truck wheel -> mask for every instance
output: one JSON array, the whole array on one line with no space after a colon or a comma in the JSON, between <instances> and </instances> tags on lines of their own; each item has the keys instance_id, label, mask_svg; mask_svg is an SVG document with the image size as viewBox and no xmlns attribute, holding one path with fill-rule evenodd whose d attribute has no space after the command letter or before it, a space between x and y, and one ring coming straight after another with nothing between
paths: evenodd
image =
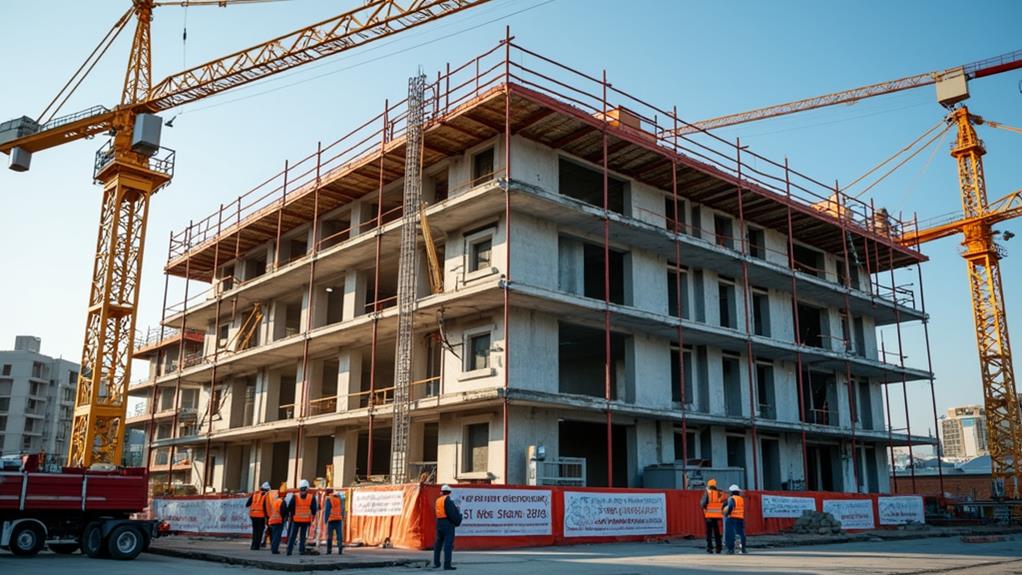
<instances>
[{"instance_id":1,"label":"truck wheel","mask_svg":"<svg viewBox=\"0 0 1022 575\"><path fill-rule=\"evenodd\" d=\"M97 521L88 524L83 531L82 537L80 542L81 552L91 558L98 558L106 556L107 550L103 544L101 523Z\"/></svg>"},{"instance_id":2,"label":"truck wheel","mask_svg":"<svg viewBox=\"0 0 1022 575\"><path fill-rule=\"evenodd\" d=\"M136 528L131 525L122 525L113 529L110 533L107 539L107 550L112 558L120 560L131 560L138 556L142 551L145 543L143 534Z\"/></svg>"},{"instance_id":3,"label":"truck wheel","mask_svg":"<svg viewBox=\"0 0 1022 575\"><path fill-rule=\"evenodd\" d=\"M20 556L33 556L43 549L45 542L45 535L43 530L38 524L28 521L17 524L12 531L9 542L10 551L14 554Z\"/></svg>"},{"instance_id":4,"label":"truck wheel","mask_svg":"<svg viewBox=\"0 0 1022 575\"><path fill-rule=\"evenodd\" d=\"M73 543L52 543L48 545L48 546L51 551L58 554L72 554L79 549L79 544Z\"/></svg>"}]
</instances>

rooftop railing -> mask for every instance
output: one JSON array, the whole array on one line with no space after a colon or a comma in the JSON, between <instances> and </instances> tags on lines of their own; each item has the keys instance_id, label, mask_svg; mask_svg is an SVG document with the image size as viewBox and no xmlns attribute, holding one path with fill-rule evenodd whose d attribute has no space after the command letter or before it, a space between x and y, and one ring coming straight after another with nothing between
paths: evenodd
<instances>
[{"instance_id":1,"label":"rooftop railing","mask_svg":"<svg viewBox=\"0 0 1022 575\"><path fill-rule=\"evenodd\" d=\"M426 125L440 121L472 100L510 84L550 98L596 119L609 118L610 111L624 107L641 123L639 129L620 126L616 136L674 154L680 163L689 163L725 179L774 195L777 199L813 209L841 225L861 233L870 233L893 242L914 226L869 203L843 194L837 188L790 168L787 161L778 162L751 151L737 140L731 142L705 130L678 137L670 131L689 124L677 115L676 109L659 107L619 89L606 79L581 72L523 47L511 38L457 67L441 72L426 86ZM286 162L283 169L204 218L171 235L170 260L177 259L223 232L242 227L245 221L284 206L290 199L311 192L319 183L373 157L404 136L408 114L406 98L385 106L384 111L343 135L340 139L294 162Z\"/></svg>"}]
</instances>

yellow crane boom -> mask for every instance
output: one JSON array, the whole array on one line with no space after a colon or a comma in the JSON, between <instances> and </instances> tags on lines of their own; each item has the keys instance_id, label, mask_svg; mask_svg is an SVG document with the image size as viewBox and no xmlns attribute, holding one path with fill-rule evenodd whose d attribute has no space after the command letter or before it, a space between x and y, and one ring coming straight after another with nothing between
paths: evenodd
<instances>
[{"instance_id":1,"label":"yellow crane boom","mask_svg":"<svg viewBox=\"0 0 1022 575\"><path fill-rule=\"evenodd\" d=\"M100 56L133 15L136 25L119 105L111 109L99 106L40 125L29 120L12 122L13 138L0 133L0 152L11 155L12 169L27 171L32 153L100 133L113 131L113 141L98 152L93 179L102 186L103 196L68 461L69 466L87 467L96 462L119 464L122 458L127 392L131 368L137 303L150 196L169 182L173 174L173 152L159 146L160 119L151 113L193 102L401 32L484 3L489 0L367 0L358 8L152 83L151 24L154 6L179 3L132 0L132 8L117 22L94 53ZM72 77L71 92L81 82ZM79 72L92 70L85 63Z\"/></svg>"}]
</instances>

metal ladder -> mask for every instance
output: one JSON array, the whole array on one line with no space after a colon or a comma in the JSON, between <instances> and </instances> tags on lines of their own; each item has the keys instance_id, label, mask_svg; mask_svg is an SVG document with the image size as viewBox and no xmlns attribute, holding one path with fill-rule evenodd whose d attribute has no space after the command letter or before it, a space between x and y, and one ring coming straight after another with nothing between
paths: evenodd
<instances>
[{"instance_id":1,"label":"metal ladder","mask_svg":"<svg viewBox=\"0 0 1022 575\"><path fill-rule=\"evenodd\" d=\"M410 418L413 317L416 298L416 281L418 262L417 242L421 197L421 175L425 76L420 74L409 79L407 128L406 133L406 155L397 296L398 302L398 326L395 359L395 376L393 410L391 470L391 480L394 485L408 481L408 462Z\"/></svg>"}]
</instances>

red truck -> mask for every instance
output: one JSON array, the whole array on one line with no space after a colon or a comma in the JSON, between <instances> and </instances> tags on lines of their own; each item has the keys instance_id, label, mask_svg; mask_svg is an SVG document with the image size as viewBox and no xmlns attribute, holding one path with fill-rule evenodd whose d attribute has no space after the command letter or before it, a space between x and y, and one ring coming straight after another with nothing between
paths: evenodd
<instances>
[{"instance_id":1,"label":"red truck","mask_svg":"<svg viewBox=\"0 0 1022 575\"><path fill-rule=\"evenodd\" d=\"M132 559L148 547L152 539L160 534L160 521L131 519L131 515L147 507L148 477L145 468L125 468L108 470L63 468L60 472L51 473L38 471L0 471L0 547L20 556L33 556L47 546L55 553L70 554L79 549L90 557L108 557L125 560Z\"/></svg>"}]
</instances>

